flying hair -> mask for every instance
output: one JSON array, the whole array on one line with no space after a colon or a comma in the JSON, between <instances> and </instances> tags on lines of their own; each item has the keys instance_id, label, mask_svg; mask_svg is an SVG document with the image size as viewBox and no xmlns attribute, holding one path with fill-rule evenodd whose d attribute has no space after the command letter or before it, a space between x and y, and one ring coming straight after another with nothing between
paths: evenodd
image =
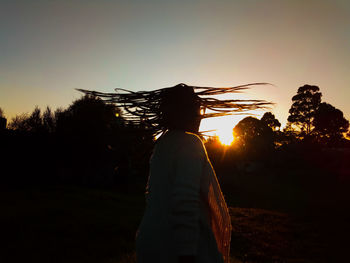
<instances>
[{"instance_id":1,"label":"flying hair","mask_svg":"<svg viewBox=\"0 0 350 263\"><path fill-rule=\"evenodd\" d=\"M164 88L151 91L138 91L136 92L119 88L115 89L115 93L107 93L95 91L91 91L82 89L77 89L85 94L101 98L108 104L113 104L122 110L122 117L127 121L136 125L142 125L156 136L168 129L162 120L164 111L162 106L167 97L175 90L188 90L192 91L194 102L199 104L203 113L201 116L202 119L237 114L243 114L250 111L260 109L268 109L273 103L263 100L221 99L215 98L215 96L224 94L239 93L253 86L260 85L272 85L268 83L253 83L231 87L212 87L190 86L182 83L172 87ZM178 101L178 107L181 107L181 101Z\"/></svg>"}]
</instances>

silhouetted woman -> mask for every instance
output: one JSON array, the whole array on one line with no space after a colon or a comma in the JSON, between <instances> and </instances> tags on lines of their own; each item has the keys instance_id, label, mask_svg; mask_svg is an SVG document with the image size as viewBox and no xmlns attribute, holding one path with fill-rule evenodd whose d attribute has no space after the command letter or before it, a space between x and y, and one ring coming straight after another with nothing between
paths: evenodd
<instances>
[{"instance_id":1,"label":"silhouetted woman","mask_svg":"<svg viewBox=\"0 0 350 263\"><path fill-rule=\"evenodd\" d=\"M201 119L211 117L221 116L242 111L261 108L269 104L263 101L221 100L215 99L210 96L239 91L250 85L225 88L197 87L180 84L174 87L148 92L131 92L127 94L107 94L90 92L123 107L132 119L136 116L149 123L149 128L163 133L156 142L150 162L150 172L146 192L147 206L136 237L136 254L138 263L220 263L229 261L229 254L231 227L229 212L215 174L207 155L205 148L201 140L197 135ZM203 113L207 107L212 113Z\"/></svg>"},{"instance_id":2,"label":"silhouetted woman","mask_svg":"<svg viewBox=\"0 0 350 263\"><path fill-rule=\"evenodd\" d=\"M194 93L193 88L180 85L164 92L161 103L161 123L168 129L157 141L150 163L150 174L146 192L147 207L138 232L136 246L137 259L139 263L164 262L174 263L181 262L223 262L223 258L218 249L211 226L211 214L209 201L213 201L221 220L221 227L226 233L223 242L224 249L228 252L231 226L227 207L222 195L213 170L206 153L203 143L197 135L201 118L200 98ZM212 190L221 196L213 196L214 200L208 200Z\"/></svg>"}]
</instances>

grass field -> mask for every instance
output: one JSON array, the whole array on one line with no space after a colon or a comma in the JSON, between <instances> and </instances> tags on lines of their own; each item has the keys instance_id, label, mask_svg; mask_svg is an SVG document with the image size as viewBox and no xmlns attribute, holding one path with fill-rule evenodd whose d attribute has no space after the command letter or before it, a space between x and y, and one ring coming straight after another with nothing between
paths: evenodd
<instances>
[{"instance_id":1,"label":"grass field","mask_svg":"<svg viewBox=\"0 0 350 263\"><path fill-rule=\"evenodd\" d=\"M142 216L144 207L143 192L130 194L123 193L117 189L103 190L63 186L61 187L30 188L19 190L1 190L0 197L2 206L0 221L2 246L1 244L0 262L58 262L75 263L84 262L117 263L135 262L134 249L134 240L136 229ZM230 211L232 218L233 229L231 246L232 262L346 262L349 230L347 213L341 213L342 209L330 210L319 209L306 214L292 214L263 209L253 208L231 207Z\"/></svg>"},{"instance_id":2,"label":"grass field","mask_svg":"<svg viewBox=\"0 0 350 263\"><path fill-rule=\"evenodd\" d=\"M86 189L71 187L56 187L45 189L30 189L19 191L1 191L2 204L1 227L2 238L4 242L0 256L0 262L119 262L120 258L133 252L135 231L143 212L143 196L117 194L116 192L91 189Z\"/></svg>"}]
</instances>

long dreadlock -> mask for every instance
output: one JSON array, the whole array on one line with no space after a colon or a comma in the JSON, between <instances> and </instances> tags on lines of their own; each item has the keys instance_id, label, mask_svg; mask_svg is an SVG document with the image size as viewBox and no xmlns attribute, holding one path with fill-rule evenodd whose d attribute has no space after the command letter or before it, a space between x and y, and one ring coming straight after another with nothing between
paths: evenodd
<instances>
[{"instance_id":1,"label":"long dreadlock","mask_svg":"<svg viewBox=\"0 0 350 263\"><path fill-rule=\"evenodd\" d=\"M182 83L172 87L159 89L151 91L140 91L136 92L119 88L115 89L116 93L106 93L81 89L76 89L88 95L99 97L109 104L113 104L123 110L123 118L127 121L136 125L142 125L148 129L155 135L164 132L167 128L162 122L162 102L164 99L164 95L174 88L183 88L192 89L199 101L200 107L205 111L202 115L202 119L243 113L252 110L268 108L272 103L262 100L221 99L215 98L214 96L232 93L239 93L255 85L267 85L270 83L253 83L232 87L211 87L189 86ZM206 108L209 112L205 113Z\"/></svg>"}]
</instances>

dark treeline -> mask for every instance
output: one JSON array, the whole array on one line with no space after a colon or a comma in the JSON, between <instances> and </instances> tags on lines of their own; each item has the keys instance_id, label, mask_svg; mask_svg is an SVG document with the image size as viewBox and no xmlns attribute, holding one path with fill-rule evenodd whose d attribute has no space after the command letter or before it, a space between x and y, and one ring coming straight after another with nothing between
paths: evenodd
<instances>
[{"instance_id":1,"label":"dark treeline","mask_svg":"<svg viewBox=\"0 0 350 263\"><path fill-rule=\"evenodd\" d=\"M148 172L148 162L154 142L152 135L142 124L135 126L124 120L122 110L93 96L85 96L73 102L68 108L53 111L48 107L42 112L37 106L31 114L23 114L15 117L7 124L2 111L0 112L2 165L1 178L2 183L13 185L44 184L74 184L90 186L119 186L129 190L137 185L143 188ZM217 138L211 138L206 141L207 150L227 196L241 197L250 206L258 205L254 201L261 193L266 203L276 203L276 198L284 202L295 202L294 197L298 198L310 194L309 189L322 189L337 182L343 183L350 181L350 142L345 136L349 136L349 124L340 110L329 104L321 101L322 94L317 86L304 85L298 89L297 94L293 96L287 125L282 131L280 123L271 112L266 112L261 119L247 117L240 121L233 130L235 141L231 146L222 146ZM299 192L302 187L305 191Z\"/></svg>"},{"instance_id":2,"label":"dark treeline","mask_svg":"<svg viewBox=\"0 0 350 263\"><path fill-rule=\"evenodd\" d=\"M124 121L119 110L112 105L105 104L101 99L90 96L85 96L73 102L67 109L59 109L54 112L48 107L43 113L37 106L31 114L24 114L14 117L8 125L8 129L1 129L2 170L1 177L2 182L13 185L44 184L74 184L90 186L107 186L126 183L131 177L146 173L149 155L153 142L151 134L141 126L137 127Z\"/></svg>"}]
</instances>

